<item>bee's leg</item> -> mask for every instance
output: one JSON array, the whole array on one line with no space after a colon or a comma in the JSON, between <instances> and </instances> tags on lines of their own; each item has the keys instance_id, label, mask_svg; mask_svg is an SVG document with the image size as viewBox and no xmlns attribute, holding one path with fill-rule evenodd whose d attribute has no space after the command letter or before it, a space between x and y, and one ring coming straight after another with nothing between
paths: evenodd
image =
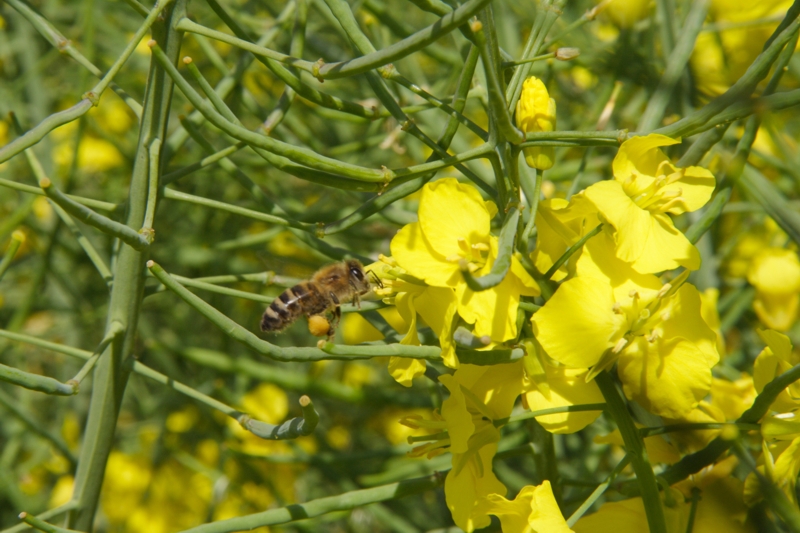
<instances>
[{"instance_id":1,"label":"bee's leg","mask_svg":"<svg viewBox=\"0 0 800 533\"><path fill-rule=\"evenodd\" d=\"M360 304L360 295L356 292L354 295L353 302L358 308L359 309L361 309Z\"/></svg>"},{"instance_id":2,"label":"bee's leg","mask_svg":"<svg viewBox=\"0 0 800 533\"><path fill-rule=\"evenodd\" d=\"M334 304L333 312L334 314L334 320L331 324L330 328L328 332L328 340L332 341L336 329L341 319L341 309L340 302L337 296L333 292L329 293L329 294Z\"/></svg>"}]
</instances>

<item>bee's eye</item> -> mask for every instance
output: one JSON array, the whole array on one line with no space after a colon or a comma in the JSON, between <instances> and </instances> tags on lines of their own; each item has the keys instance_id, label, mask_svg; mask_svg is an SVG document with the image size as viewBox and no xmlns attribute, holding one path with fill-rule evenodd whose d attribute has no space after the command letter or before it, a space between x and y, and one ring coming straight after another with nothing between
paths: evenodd
<instances>
[{"instance_id":1,"label":"bee's eye","mask_svg":"<svg viewBox=\"0 0 800 533\"><path fill-rule=\"evenodd\" d=\"M350 269L350 274L360 281L363 280L363 274L360 269L354 267Z\"/></svg>"}]
</instances>

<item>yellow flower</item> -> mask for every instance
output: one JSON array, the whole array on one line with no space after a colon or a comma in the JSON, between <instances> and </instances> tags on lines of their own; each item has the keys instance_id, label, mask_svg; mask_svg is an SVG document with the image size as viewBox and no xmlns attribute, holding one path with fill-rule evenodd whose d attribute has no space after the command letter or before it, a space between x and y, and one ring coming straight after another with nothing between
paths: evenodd
<instances>
[{"instance_id":1,"label":"yellow flower","mask_svg":"<svg viewBox=\"0 0 800 533\"><path fill-rule=\"evenodd\" d=\"M474 325L474 336L489 336L493 342L502 342L517 335L516 316L521 295L535 296L540 292L536 283L524 269L517 258L513 256L510 270L500 284L488 290L476 292L469 288L463 278L462 266L478 277L489 273L497 254L498 238L490 234L490 222L497 210L492 202L485 202L475 188L451 178L447 178L424 185L419 207L419 222L409 224L402 228L391 242L392 256L408 274L423 281L429 286L454 289L458 315L468 323ZM446 364L453 366L457 364L444 353ZM451 323L445 322L445 328L451 327Z\"/></svg>"},{"instance_id":2,"label":"yellow flower","mask_svg":"<svg viewBox=\"0 0 800 533\"><path fill-rule=\"evenodd\" d=\"M596 403L603 403L604 399L595 381L586 381L588 369L570 368L562 365L554 366L541 359L538 365L542 372L529 372L527 376L530 384L523 396L523 404L528 410L535 411L564 406ZM537 422L549 432L559 434L573 433L583 429L599 417L602 411L588 411L584 412L567 412L536 417ZM536 357L529 349L525 359Z\"/></svg>"},{"instance_id":3,"label":"yellow flower","mask_svg":"<svg viewBox=\"0 0 800 533\"><path fill-rule=\"evenodd\" d=\"M757 357L753 369L753 378L755 389L758 393L762 392L765 386L776 377L790 369L798 362L798 358L792 351L792 344L787 336L772 330L759 331L758 334L767 345ZM795 382L782 390L771 406L772 410L783 413L795 410L800 406L800 382Z\"/></svg>"},{"instance_id":4,"label":"yellow flower","mask_svg":"<svg viewBox=\"0 0 800 533\"><path fill-rule=\"evenodd\" d=\"M753 259L747 276L750 283L756 288L757 292L753 307L760 320L768 327L775 330L786 331L793 326L797 318L800 301L800 262L795 251L777 248L770 248L764 250Z\"/></svg>"},{"instance_id":5,"label":"yellow flower","mask_svg":"<svg viewBox=\"0 0 800 533\"><path fill-rule=\"evenodd\" d=\"M778 20L760 24L746 24L748 22L766 18L776 15L782 17L791 2L787 0L765 0L757 2L746 0L712 0L709 12L710 18L715 22L731 26L716 32L702 32L698 36L690 62L693 76L702 95L712 97L722 93L733 83L740 78L762 50L763 43L768 39L778 25Z\"/></svg>"},{"instance_id":6,"label":"yellow flower","mask_svg":"<svg viewBox=\"0 0 800 533\"><path fill-rule=\"evenodd\" d=\"M508 500L499 494L489 494L480 506L485 513L497 516L500 520L503 533L567 533L572 532L564 519L553 494L549 481L544 481L540 486L524 486L514 500Z\"/></svg>"},{"instance_id":7,"label":"yellow flower","mask_svg":"<svg viewBox=\"0 0 800 533\"><path fill-rule=\"evenodd\" d=\"M757 529L751 520L747 520L741 504L742 483L737 479L729 475L734 463L724 461L719 463L705 476L700 484L701 491L691 531L695 533L756 533ZM596 513L583 517L572 527L576 533L637 533L649 531L642 498L634 498L626 500L603 504ZM662 496L664 503L665 522L669 533L686 533L692 507L689 497L692 486L687 488L688 496L672 487L667 490L666 497Z\"/></svg>"},{"instance_id":8,"label":"yellow flower","mask_svg":"<svg viewBox=\"0 0 800 533\"><path fill-rule=\"evenodd\" d=\"M617 257L631 264L640 273L654 273L682 266L690 270L697 269L700 264L699 252L682 233L676 230L669 215L676 215L697 210L707 202L715 186L714 176L705 168L693 166L680 169L674 166L658 147L680 143L663 135L652 134L642 137L635 137L624 142L613 162L614 180L597 182L573 198L578 211L589 209L579 207L581 203L588 202L606 223L604 230L614 236Z\"/></svg>"},{"instance_id":9,"label":"yellow flower","mask_svg":"<svg viewBox=\"0 0 800 533\"><path fill-rule=\"evenodd\" d=\"M463 365L452 375L443 375L439 378L451 394L443 403L440 414L434 413L430 420L417 416L407 417L400 422L415 429L436 429L441 433L410 439L416 442L425 440L431 441L414 449L411 455L432 457L448 450L452 452L452 468L445 481L445 491L446 501L456 525L468 532L489 525L490 520L479 504L483 498L491 494L505 494L505 487L492 472L492 459L497 449L497 443L500 439L500 431L492 422L509 416L517 397L522 390L522 362L489 366Z\"/></svg>"},{"instance_id":10,"label":"yellow flower","mask_svg":"<svg viewBox=\"0 0 800 533\"><path fill-rule=\"evenodd\" d=\"M762 458L764 463L757 468L759 472L785 493L788 500L797 508L798 504L796 492L796 486L797 478L800 473L800 437L796 437L791 443L781 442L776 443L771 449L767 445L762 446L763 452ZM744 495L745 503L753 505L762 499L760 480L752 471L745 480ZM773 452L778 453L778 459L774 459Z\"/></svg>"},{"instance_id":11,"label":"yellow flower","mask_svg":"<svg viewBox=\"0 0 800 533\"><path fill-rule=\"evenodd\" d=\"M402 331L406 334L399 343L405 345L420 345L417 329L417 316L418 314L440 339L445 363L449 366L456 366L454 346L451 339L451 324L456 311L455 291L451 288L430 287L419 281L409 277L393 258L382 256L379 261L365 267L367 271L375 273L382 281L383 287L375 290L378 295L384 297L385 302L395 304L394 310L399 325L392 324L398 332ZM390 356L388 369L393 378L403 386L410 387L414 378L424 375L426 367L425 360ZM384 338L379 334L378 339Z\"/></svg>"},{"instance_id":12,"label":"yellow flower","mask_svg":"<svg viewBox=\"0 0 800 533\"><path fill-rule=\"evenodd\" d=\"M537 132L547 132L554 131L556 126L556 101L551 98L543 82L535 76L531 76L524 81L522 90L516 108L516 124L524 133ZM554 162L554 148L532 146L523 149L528 166L542 170L546 170L552 167Z\"/></svg>"},{"instance_id":13,"label":"yellow flower","mask_svg":"<svg viewBox=\"0 0 800 533\"><path fill-rule=\"evenodd\" d=\"M603 11L616 25L622 28L630 28L637 22L648 16L650 8L650 0L614 0L609 3L605 2L607 4Z\"/></svg>"},{"instance_id":14,"label":"yellow flower","mask_svg":"<svg viewBox=\"0 0 800 533\"><path fill-rule=\"evenodd\" d=\"M533 315L532 322L535 336L550 357L571 368L593 368L590 377L618 362L617 370L627 396L637 401L653 413L671 418L680 418L691 412L708 393L711 383L711 369L718 361L715 335L702 318L698 289L686 282L677 287L664 285L653 275L640 274L614 256L610 236L601 234L589 241L577 263L577 276L563 283L542 309Z\"/></svg>"}]
</instances>

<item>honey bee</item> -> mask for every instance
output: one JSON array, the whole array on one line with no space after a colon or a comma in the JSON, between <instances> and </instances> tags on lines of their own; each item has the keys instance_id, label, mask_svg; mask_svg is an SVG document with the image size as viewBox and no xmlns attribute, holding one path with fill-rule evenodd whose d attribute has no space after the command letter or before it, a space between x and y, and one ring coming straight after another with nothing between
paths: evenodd
<instances>
[{"instance_id":1,"label":"honey bee","mask_svg":"<svg viewBox=\"0 0 800 533\"><path fill-rule=\"evenodd\" d=\"M353 259L322 267L308 280L289 288L273 301L263 314L260 326L263 332L278 332L289 326L302 315L309 317L316 315L324 316L327 312L333 312L335 319L334 325L329 322L328 338L332 337L335 331L335 326L341 318L341 304L353 301L356 305L360 305L360 297L371 290L371 284L361 263L357 260ZM380 285L380 280L376 277L376 281Z\"/></svg>"}]
</instances>

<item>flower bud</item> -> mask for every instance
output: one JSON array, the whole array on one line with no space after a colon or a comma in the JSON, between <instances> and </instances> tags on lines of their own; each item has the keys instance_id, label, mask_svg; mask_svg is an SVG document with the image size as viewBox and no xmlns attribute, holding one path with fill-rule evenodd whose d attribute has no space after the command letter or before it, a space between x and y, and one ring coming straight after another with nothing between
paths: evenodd
<instances>
[{"instance_id":1,"label":"flower bud","mask_svg":"<svg viewBox=\"0 0 800 533\"><path fill-rule=\"evenodd\" d=\"M556 103L550 96L542 80L532 76L525 80L519 100L517 104L516 115L517 126L525 133L545 131L554 131L556 124ZM554 157L554 147L544 147L532 146L524 149L525 158L527 163L530 167L545 170L553 167Z\"/></svg>"},{"instance_id":2,"label":"flower bud","mask_svg":"<svg viewBox=\"0 0 800 533\"><path fill-rule=\"evenodd\" d=\"M580 49L575 47L563 47L557 49L555 53L555 59L562 61L568 61L574 59L580 55Z\"/></svg>"}]
</instances>

